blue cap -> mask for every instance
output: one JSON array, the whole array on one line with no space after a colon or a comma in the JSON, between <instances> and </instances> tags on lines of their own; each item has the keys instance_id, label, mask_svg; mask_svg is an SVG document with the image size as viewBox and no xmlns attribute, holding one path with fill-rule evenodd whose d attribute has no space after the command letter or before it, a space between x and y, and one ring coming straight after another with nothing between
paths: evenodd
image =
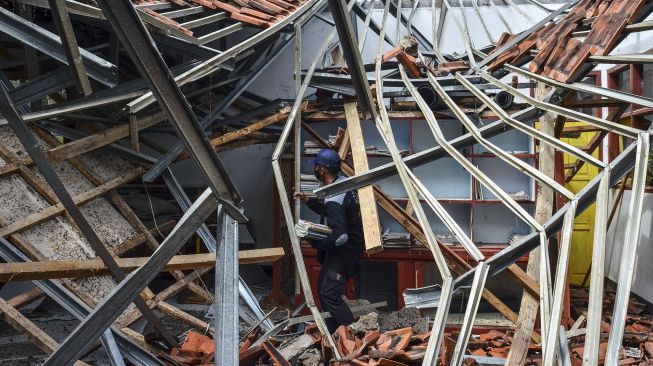
<instances>
[{"instance_id":1,"label":"blue cap","mask_svg":"<svg viewBox=\"0 0 653 366\"><path fill-rule=\"evenodd\" d=\"M334 150L330 149L321 149L315 158L310 161L314 165L321 165L330 168L340 168L341 160L339 156Z\"/></svg>"}]
</instances>

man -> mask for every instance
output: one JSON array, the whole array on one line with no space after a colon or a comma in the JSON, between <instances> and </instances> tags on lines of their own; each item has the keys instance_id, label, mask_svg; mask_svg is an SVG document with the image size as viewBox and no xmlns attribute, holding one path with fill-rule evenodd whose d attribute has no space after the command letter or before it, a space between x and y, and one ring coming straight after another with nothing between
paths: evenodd
<instances>
[{"instance_id":1,"label":"man","mask_svg":"<svg viewBox=\"0 0 653 366\"><path fill-rule=\"evenodd\" d=\"M361 215L357 191L353 190L326 199L323 203L314 198L309 198L303 193L295 193L293 196L297 197L313 211L326 218L327 225L332 229L332 233L324 239L312 242L312 246L318 250L317 259L322 265L317 284L319 298L324 311L330 312L331 317L326 319L327 328L332 333L341 325L349 325L355 320L351 311L342 298L345 290L347 281L356 274L365 249ZM313 161L315 175L321 185L327 185L343 178L339 175L341 162L338 154L330 149L322 149Z\"/></svg>"}]
</instances>

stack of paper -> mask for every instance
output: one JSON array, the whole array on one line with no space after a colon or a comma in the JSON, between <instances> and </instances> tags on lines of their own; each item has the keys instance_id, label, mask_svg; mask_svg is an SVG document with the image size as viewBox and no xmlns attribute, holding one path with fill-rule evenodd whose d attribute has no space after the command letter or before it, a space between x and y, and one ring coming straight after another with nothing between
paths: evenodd
<instances>
[{"instance_id":1,"label":"stack of paper","mask_svg":"<svg viewBox=\"0 0 653 366\"><path fill-rule=\"evenodd\" d=\"M303 220L299 220L295 226L296 233L298 237L313 240L320 240L325 238L333 231L328 226L314 223L309 221Z\"/></svg>"},{"instance_id":2,"label":"stack of paper","mask_svg":"<svg viewBox=\"0 0 653 366\"><path fill-rule=\"evenodd\" d=\"M410 234L406 233L393 233L388 230L385 230L382 236L383 246L389 248L402 248L409 247L411 243L410 238Z\"/></svg>"}]
</instances>

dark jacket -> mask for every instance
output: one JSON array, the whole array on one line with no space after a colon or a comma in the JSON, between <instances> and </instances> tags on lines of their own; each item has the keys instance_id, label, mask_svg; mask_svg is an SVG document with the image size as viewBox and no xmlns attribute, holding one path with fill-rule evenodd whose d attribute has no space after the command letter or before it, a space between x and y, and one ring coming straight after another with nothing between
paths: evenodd
<instances>
[{"instance_id":1,"label":"dark jacket","mask_svg":"<svg viewBox=\"0 0 653 366\"><path fill-rule=\"evenodd\" d=\"M356 271L363 255L365 248L363 229L357 189L324 199L324 203L315 198L308 199L307 206L316 213L326 218L327 225L332 229L332 233L324 239L311 243L318 251L318 261L324 265L348 276L352 276ZM345 244L336 246L336 240L343 234L347 234L348 238ZM342 179L339 175L335 180Z\"/></svg>"}]
</instances>

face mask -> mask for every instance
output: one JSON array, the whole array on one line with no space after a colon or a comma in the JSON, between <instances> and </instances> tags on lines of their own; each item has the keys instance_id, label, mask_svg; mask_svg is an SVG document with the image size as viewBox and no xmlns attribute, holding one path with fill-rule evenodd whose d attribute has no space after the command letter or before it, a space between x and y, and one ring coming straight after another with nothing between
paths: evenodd
<instances>
[{"instance_id":1,"label":"face mask","mask_svg":"<svg viewBox=\"0 0 653 366\"><path fill-rule=\"evenodd\" d=\"M318 169L315 169L314 172L314 174L317 179L317 180L321 182L322 178L322 175Z\"/></svg>"}]
</instances>

